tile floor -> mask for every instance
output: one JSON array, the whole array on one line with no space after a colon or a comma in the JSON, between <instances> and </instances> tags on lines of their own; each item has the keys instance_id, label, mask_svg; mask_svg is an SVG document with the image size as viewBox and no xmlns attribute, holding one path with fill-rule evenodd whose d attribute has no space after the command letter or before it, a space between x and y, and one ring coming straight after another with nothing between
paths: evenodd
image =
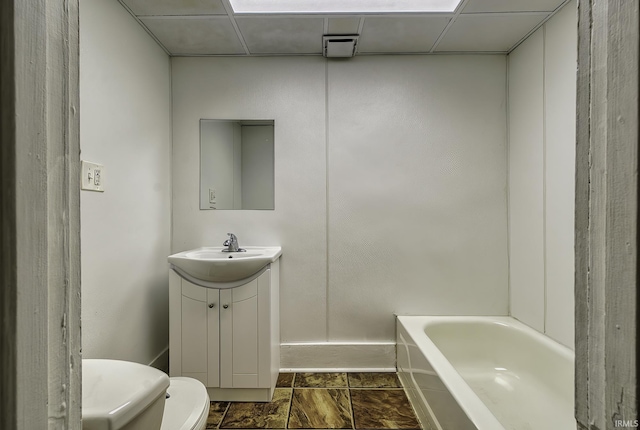
<instances>
[{"instance_id":1,"label":"tile floor","mask_svg":"<svg viewBox=\"0 0 640 430\"><path fill-rule=\"evenodd\" d=\"M210 411L206 429L413 429L421 429L418 422L395 373L280 373L273 400L269 403L211 402Z\"/></svg>"}]
</instances>

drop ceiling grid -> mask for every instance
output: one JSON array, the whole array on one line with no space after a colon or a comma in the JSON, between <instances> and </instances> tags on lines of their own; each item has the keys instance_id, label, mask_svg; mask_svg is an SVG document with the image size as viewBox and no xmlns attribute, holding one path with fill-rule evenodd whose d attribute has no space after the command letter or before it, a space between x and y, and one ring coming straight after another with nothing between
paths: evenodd
<instances>
[{"instance_id":1,"label":"drop ceiling grid","mask_svg":"<svg viewBox=\"0 0 640 430\"><path fill-rule=\"evenodd\" d=\"M467 6L471 0L461 0L458 6L454 15L447 25L443 30L431 48L430 53L433 53L437 48L440 43L457 18Z\"/></svg>"},{"instance_id":2,"label":"drop ceiling grid","mask_svg":"<svg viewBox=\"0 0 640 430\"><path fill-rule=\"evenodd\" d=\"M390 54L508 53L569 0L463 0L455 13L385 14L234 14L228 0L118 0L171 56L258 56L281 55L322 55L322 34L360 34L358 54L365 55Z\"/></svg>"}]
</instances>

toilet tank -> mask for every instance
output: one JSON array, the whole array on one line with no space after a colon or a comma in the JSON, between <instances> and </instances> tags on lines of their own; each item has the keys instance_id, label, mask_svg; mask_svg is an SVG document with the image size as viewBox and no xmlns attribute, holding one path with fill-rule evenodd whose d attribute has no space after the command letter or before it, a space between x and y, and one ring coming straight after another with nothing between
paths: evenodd
<instances>
[{"instance_id":1,"label":"toilet tank","mask_svg":"<svg viewBox=\"0 0 640 430\"><path fill-rule=\"evenodd\" d=\"M103 359L82 359L82 410L83 430L160 430L164 408L166 391L169 386L169 379L166 374L152 367L136 363L124 361Z\"/></svg>"}]
</instances>

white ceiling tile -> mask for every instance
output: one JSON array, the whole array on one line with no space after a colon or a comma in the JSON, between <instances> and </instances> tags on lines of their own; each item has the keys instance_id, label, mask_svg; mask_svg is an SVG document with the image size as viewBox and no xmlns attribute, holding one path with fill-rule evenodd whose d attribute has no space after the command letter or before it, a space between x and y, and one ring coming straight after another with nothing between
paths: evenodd
<instances>
[{"instance_id":1,"label":"white ceiling tile","mask_svg":"<svg viewBox=\"0 0 640 430\"><path fill-rule=\"evenodd\" d=\"M410 53L429 52L432 47L450 20L448 17L406 16L391 16L387 17L366 17L359 42L358 53L396 53L405 52Z\"/></svg>"},{"instance_id":2,"label":"white ceiling tile","mask_svg":"<svg viewBox=\"0 0 640 430\"><path fill-rule=\"evenodd\" d=\"M207 15L226 14L226 11L221 0L119 0L130 8L135 15L151 16L158 15Z\"/></svg>"},{"instance_id":3,"label":"white ceiling tile","mask_svg":"<svg viewBox=\"0 0 640 430\"><path fill-rule=\"evenodd\" d=\"M141 20L144 24L169 51L173 55L213 55L246 54L230 20L227 16L196 18L142 18Z\"/></svg>"},{"instance_id":4,"label":"white ceiling tile","mask_svg":"<svg viewBox=\"0 0 640 430\"><path fill-rule=\"evenodd\" d=\"M470 0L463 10L463 13L496 12L513 12L536 11L553 11L562 4L564 0Z\"/></svg>"},{"instance_id":5,"label":"white ceiling tile","mask_svg":"<svg viewBox=\"0 0 640 430\"><path fill-rule=\"evenodd\" d=\"M332 35L357 34L359 25L360 17L331 17L329 19L328 34Z\"/></svg>"},{"instance_id":6,"label":"white ceiling tile","mask_svg":"<svg viewBox=\"0 0 640 430\"><path fill-rule=\"evenodd\" d=\"M324 24L324 18L292 17L245 17L235 16L236 21L250 52L254 54L322 54L322 39Z\"/></svg>"},{"instance_id":7,"label":"white ceiling tile","mask_svg":"<svg viewBox=\"0 0 640 430\"><path fill-rule=\"evenodd\" d=\"M507 52L534 28L546 18L547 14L502 14L500 15L460 15L452 25L436 48L437 52L449 51L490 52Z\"/></svg>"}]
</instances>

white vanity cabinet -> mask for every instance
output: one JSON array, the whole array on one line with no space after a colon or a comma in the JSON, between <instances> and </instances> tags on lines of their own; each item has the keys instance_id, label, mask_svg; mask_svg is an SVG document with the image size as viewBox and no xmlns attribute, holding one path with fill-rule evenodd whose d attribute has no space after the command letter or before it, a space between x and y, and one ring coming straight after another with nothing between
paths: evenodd
<instances>
[{"instance_id":1,"label":"white vanity cabinet","mask_svg":"<svg viewBox=\"0 0 640 430\"><path fill-rule=\"evenodd\" d=\"M170 270L170 376L187 376L200 380L207 388L211 400L238 401L271 401L279 370L279 299L278 295L279 263L277 259L260 272L259 276L242 285L221 289L199 286L182 277L174 270Z\"/></svg>"}]
</instances>

